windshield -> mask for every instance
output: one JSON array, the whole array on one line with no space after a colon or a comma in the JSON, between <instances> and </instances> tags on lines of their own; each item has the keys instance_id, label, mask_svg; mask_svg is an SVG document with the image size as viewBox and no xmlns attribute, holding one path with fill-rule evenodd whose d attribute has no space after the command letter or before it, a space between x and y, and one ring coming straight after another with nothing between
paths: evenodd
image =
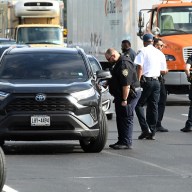
<instances>
[{"instance_id":1,"label":"windshield","mask_svg":"<svg viewBox=\"0 0 192 192\"><path fill-rule=\"evenodd\" d=\"M84 81L88 78L83 58L78 54L70 54L42 53L38 53L34 52L36 53L30 54L5 55L3 61L0 66L0 79L23 79L27 80L34 79L46 79L59 80L80 81L80 82Z\"/></svg>"},{"instance_id":2,"label":"windshield","mask_svg":"<svg viewBox=\"0 0 192 192\"><path fill-rule=\"evenodd\" d=\"M61 29L58 27L20 27L19 29L18 27L18 31L17 42L20 44L58 44L58 45L62 44L62 36Z\"/></svg>"},{"instance_id":3,"label":"windshield","mask_svg":"<svg viewBox=\"0 0 192 192\"><path fill-rule=\"evenodd\" d=\"M159 27L161 31L161 35L165 35L180 34L187 34L192 33L192 7L171 7L169 8L163 8L160 10L159 17L160 18Z\"/></svg>"}]
</instances>

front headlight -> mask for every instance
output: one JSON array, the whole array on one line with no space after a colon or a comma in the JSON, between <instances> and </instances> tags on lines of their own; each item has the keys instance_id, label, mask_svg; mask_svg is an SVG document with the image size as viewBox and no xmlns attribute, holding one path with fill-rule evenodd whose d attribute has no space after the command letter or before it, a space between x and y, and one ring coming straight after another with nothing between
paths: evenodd
<instances>
[{"instance_id":1,"label":"front headlight","mask_svg":"<svg viewBox=\"0 0 192 192\"><path fill-rule=\"evenodd\" d=\"M71 93L71 94L75 99L79 101L80 100L85 99L91 97L95 95L95 91L93 87L87 90L79 91L80 92Z\"/></svg>"},{"instance_id":2,"label":"front headlight","mask_svg":"<svg viewBox=\"0 0 192 192\"><path fill-rule=\"evenodd\" d=\"M0 90L0 101L2 101L9 96L9 93L1 92Z\"/></svg>"},{"instance_id":3,"label":"front headlight","mask_svg":"<svg viewBox=\"0 0 192 192\"><path fill-rule=\"evenodd\" d=\"M173 55L169 55L165 54L166 60L167 61L175 61L176 60L174 56Z\"/></svg>"}]
</instances>

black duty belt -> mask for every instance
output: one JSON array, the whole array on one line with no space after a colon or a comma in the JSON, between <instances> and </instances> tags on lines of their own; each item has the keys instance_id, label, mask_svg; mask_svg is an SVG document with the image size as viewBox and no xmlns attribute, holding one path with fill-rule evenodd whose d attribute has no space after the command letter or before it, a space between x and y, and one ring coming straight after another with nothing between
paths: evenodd
<instances>
[{"instance_id":1,"label":"black duty belt","mask_svg":"<svg viewBox=\"0 0 192 192\"><path fill-rule=\"evenodd\" d=\"M144 75L144 78L148 81L158 80L158 77L145 77Z\"/></svg>"}]
</instances>

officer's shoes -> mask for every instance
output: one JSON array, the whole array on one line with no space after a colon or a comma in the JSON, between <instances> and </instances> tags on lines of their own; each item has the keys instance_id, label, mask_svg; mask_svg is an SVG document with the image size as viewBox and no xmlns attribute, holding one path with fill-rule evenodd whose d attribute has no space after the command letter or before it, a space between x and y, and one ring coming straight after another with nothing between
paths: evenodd
<instances>
[{"instance_id":1,"label":"officer's shoes","mask_svg":"<svg viewBox=\"0 0 192 192\"><path fill-rule=\"evenodd\" d=\"M118 141L117 143L109 145L110 148L119 150L120 149L132 149L132 146L130 145L119 144Z\"/></svg>"},{"instance_id":2,"label":"officer's shoes","mask_svg":"<svg viewBox=\"0 0 192 192\"><path fill-rule=\"evenodd\" d=\"M149 137L151 137L152 134L151 133L143 132L142 131L141 135L138 136L139 141L140 140L145 139Z\"/></svg>"},{"instance_id":3,"label":"officer's shoes","mask_svg":"<svg viewBox=\"0 0 192 192\"><path fill-rule=\"evenodd\" d=\"M117 142L113 144L110 144L109 146L110 148L114 148L114 146L119 144L121 143Z\"/></svg>"},{"instance_id":4,"label":"officer's shoes","mask_svg":"<svg viewBox=\"0 0 192 192\"><path fill-rule=\"evenodd\" d=\"M118 149L116 150L121 149L132 149L132 146L127 145L123 145L117 144L119 145L116 145L112 148L114 149Z\"/></svg>"},{"instance_id":5,"label":"officer's shoes","mask_svg":"<svg viewBox=\"0 0 192 192\"><path fill-rule=\"evenodd\" d=\"M149 140L155 140L155 136L153 135L149 135L151 136L147 136L146 139Z\"/></svg>"},{"instance_id":6,"label":"officer's shoes","mask_svg":"<svg viewBox=\"0 0 192 192\"><path fill-rule=\"evenodd\" d=\"M180 131L185 132L191 132L192 130L191 129L192 127L185 127L181 129L180 130Z\"/></svg>"},{"instance_id":7,"label":"officer's shoes","mask_svg":"<svg viewBox=\"0 0 192 192\"><path fill-rule=\"evenodd\" d=\"M161 126L162 127L157 127L156 130L158 132L168 132L168 129L165 128Z\"/></svg>"}]
</instances>

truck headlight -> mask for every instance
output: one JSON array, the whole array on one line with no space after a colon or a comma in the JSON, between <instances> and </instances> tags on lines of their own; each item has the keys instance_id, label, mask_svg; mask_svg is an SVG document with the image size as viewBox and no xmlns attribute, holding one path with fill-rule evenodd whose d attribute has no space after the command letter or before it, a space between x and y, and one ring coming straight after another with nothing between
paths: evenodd
<instances>
[{"instance_id":1,"label":"truck headlight","mask_svg":"<svg viewBox=\"0 0 192 192\"><path fill-rule=\"evenodd\" d=\"M79 101L80 100L85 99L91 97L95 95L95 91L93 87L87 90L79 91L80 92L71 93L71 94L75 99Z\"/></svg>"},{"instance_id":2,"label":"truck headlight","mask_svg":"<svg viewBox=\"0 0 192 192\"><path fill-rule=\"evenodd\" d=\"M169 55L165 54L166 60L167 61L175 61L176 60L174 56L173 55Z\"/></svg>"}]
</instances>

